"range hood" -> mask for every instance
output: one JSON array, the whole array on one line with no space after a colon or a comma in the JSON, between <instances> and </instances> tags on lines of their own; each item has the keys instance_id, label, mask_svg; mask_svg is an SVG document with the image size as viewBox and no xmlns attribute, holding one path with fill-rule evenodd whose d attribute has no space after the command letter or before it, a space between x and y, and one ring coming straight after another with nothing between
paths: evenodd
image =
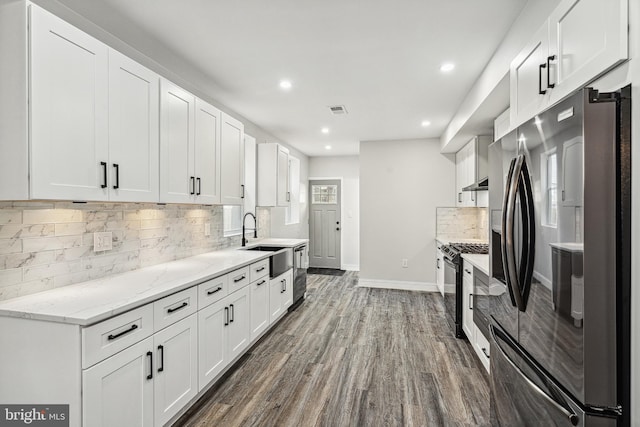
<instances>
[{"instance_id":1,"label":"range hood","mask_svg":"<svg viewBox=\"0 0 640 427\"><path fill-rule=\"evenodd\" d=\"M466 187L462 188L462 191L487 191L488 189L488 177L484 177L473 184Z\"/></svg>"}]
</instances>

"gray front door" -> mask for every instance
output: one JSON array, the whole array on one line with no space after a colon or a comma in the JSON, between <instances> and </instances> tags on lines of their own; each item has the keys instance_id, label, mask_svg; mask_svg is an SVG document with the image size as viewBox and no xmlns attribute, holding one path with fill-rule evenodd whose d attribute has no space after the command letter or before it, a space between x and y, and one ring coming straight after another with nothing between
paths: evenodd
<instances>
[{"instance_id":1,"label":"gray front door","mask_svg":"<svg viewBox=\"0 0 640 427\"><path fill-rule=\"evenodd\" d=\"M310 180L310 187L310 237L309 260L310 267L316 267L340 269L341 265L340 247L341 211L341 195L340 180Z\"/></svg>"}]
</instances>

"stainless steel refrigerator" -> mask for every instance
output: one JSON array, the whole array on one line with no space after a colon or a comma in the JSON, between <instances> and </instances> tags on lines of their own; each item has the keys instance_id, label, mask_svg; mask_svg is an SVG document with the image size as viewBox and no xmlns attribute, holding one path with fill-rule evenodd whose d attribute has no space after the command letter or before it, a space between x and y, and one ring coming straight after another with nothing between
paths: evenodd
<instances>
[{"instance_id":1,"label":"stainless steel refrigerator","mask_svg":"<svg viewBox=\"0 0 640 427\"><path fill-rule=\"evenodd\" d=\"M629 86L615 92L603 93L587 88L540 114L489 147L490 249L491 414L493 426L629 426L630 358L630 152L631 91Z\"/></svg>"}]
</instances>

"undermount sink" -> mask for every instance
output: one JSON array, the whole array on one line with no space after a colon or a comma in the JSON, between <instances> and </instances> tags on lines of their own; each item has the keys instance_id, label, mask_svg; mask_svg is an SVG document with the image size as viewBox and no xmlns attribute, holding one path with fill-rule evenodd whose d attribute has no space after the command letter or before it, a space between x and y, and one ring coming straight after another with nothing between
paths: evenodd
<instances>
[{"instance_id":1,"label":"undermount sink","mask_svg":"<svg viewBox=\"0 0 640 427\"><path fill-rule=\"evenodd\" d=\"M275 252L286 248L282 247L262 246L254 246L256 247L252 247L245 249L247 250L260 251L266 251Z\"/></svg>"}]
</instances>

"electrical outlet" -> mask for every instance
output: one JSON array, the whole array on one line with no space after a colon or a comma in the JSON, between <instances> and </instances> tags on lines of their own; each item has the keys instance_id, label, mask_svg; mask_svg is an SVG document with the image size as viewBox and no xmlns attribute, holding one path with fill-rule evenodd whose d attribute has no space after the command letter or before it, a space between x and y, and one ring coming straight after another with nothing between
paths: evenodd
<instances>
[{"instance_id":1,"label":"electrical outlet","mask_svg":"<svg viewBox=\"0 0 640 427\"><path fill-rule=\"evenodd\" d=\"M204 226L204 233L206 237L209 237L211 234L211 224L209 223L205 223Z\"/></svg>"},{"instance_id":2,"label":"electrical outlet","mask_svg":"<svg viewBox=\"0 0 640 427\"><path fill-rule=\"evenodd\" d=\"M402 259L401 263L403 268L408 268L408 259Z\"/></svg>"},{"instance_id":3,"label":"electrical outlet","mask_svg":"<svg viewBox=\"0 0 640 427\"><path fill-rule=\"evenodd\" d=\"M112 249L112 232L95 232L94 235L94 252L98 252L110 250Z\"/></svg>"}]
</instances>

